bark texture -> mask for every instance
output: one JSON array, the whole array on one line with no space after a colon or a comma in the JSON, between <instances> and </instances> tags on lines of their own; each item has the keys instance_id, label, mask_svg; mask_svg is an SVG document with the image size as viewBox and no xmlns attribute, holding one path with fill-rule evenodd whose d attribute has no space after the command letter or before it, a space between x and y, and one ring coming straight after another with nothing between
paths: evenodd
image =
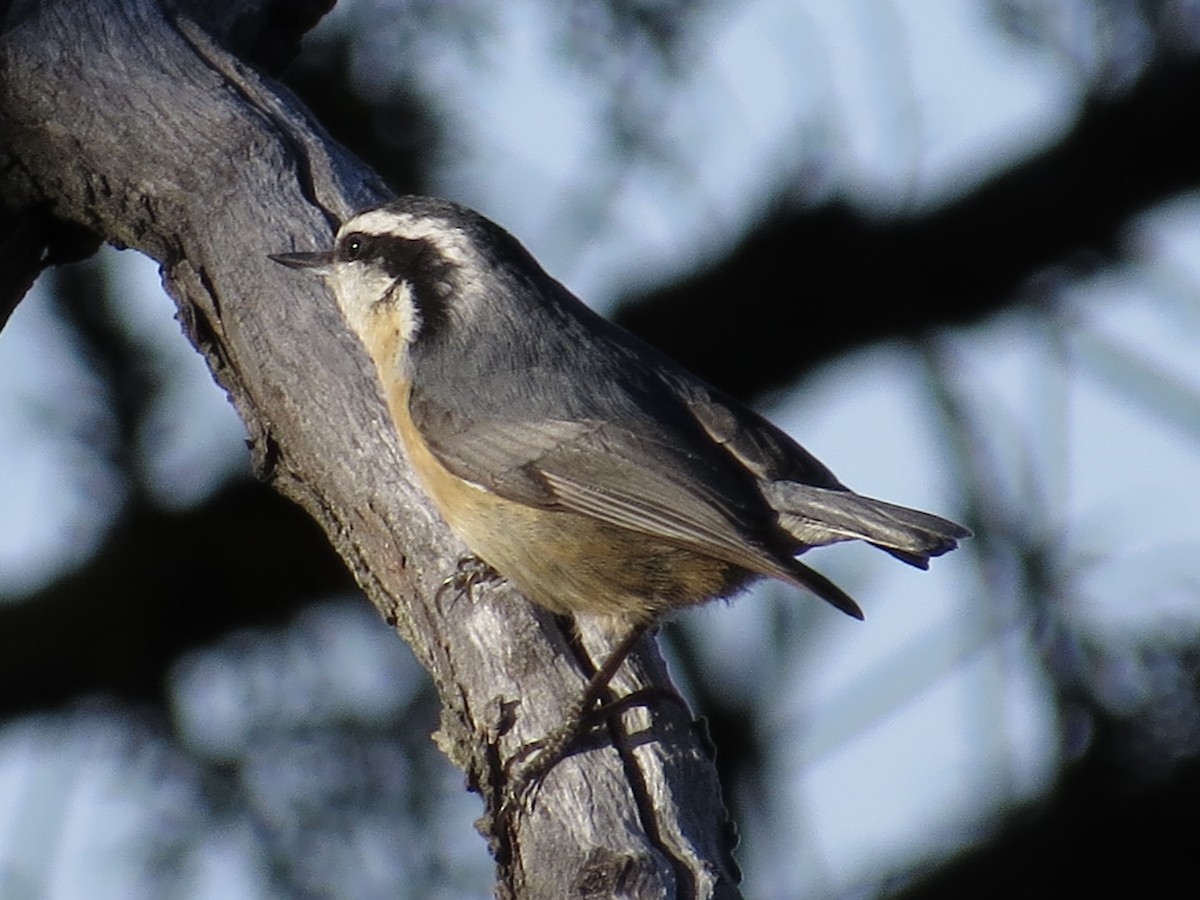
<instances>
[{"instance_id":1,"label":"bark texture","mask_svg":"<svg viewBox=\"0 0 1200 900\"><path fill-rule=\"evenodd\" d=\"M444 707L436 741L486 803L479 825L497 861L498 895L521 898L736 896L736 868L729 855L730 834L706 740L679 703L656 701L613 718L606 733L558 765L520 815L498 819L508 760L523 746L552 731L579 696L586 678L558 623L534 609L506 584L483 586L468 597L439 587L465 553L415 486L396 442L368 361L323 289L269 262L268 253L325 246L340 219L388 196L380 180L332 142L289 93L266 80L243 61L277 62L297 21L273 22L270 4L226 3L212 16L201 3L189 12L148 0L50 0L8 5L0 36L0 235L0 314L13 307L39 266L89 250L97 237L157 259L185 330L243 417L258 474L313 514L379 611L409 644L435 681ZM669 683L656 649L647 641L619 679L621 691ZM604 638L584 628L593 659L603 653ZM178 609L178 616L204 615L204 609Z\"/></svg>"}]
</instances>

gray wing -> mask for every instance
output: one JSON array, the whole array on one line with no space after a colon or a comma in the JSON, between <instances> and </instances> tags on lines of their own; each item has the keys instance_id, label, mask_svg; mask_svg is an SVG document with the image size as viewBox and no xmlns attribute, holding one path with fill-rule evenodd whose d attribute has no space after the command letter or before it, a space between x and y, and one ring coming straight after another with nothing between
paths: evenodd
<instances>
[{"instance_id":1,"label":"gray wing","mask_svg":"<svg viewBox=\"0 0 1200 900\"><path fill-rule=\"evenodd\" d=\"M787 481L840 491L848 491L825 465L767 419L730 397L694 379L682 378L671 381L673 387L709 438L730 453L761 482Z\"/></svg>"},{"instance_id":2,"label":"gray wing","mask_svg":"<svg viewBox=\"0 0 1200 900\"><path fill-rule=\"evenodd\" d=\"M766 500L779 515L779 525L806 547L856 539L866 541L919 568L928 568L929 559L956 548L958 540L970 536L970 530L938 516L861 495L849 490L820 462L770 422L703 385L683 380L675 386L710 439L724 447L757 477Z\"/></svg>"},{"instance_id":3,"label":"gray wing","mask_svg":"<svg viewBox=\"0 0 1200 900\"><path fill-rule=\"evenodd\" d=\"M636 416L631 427L593 419L579 421L502 419L469 420L414 390L411 406L414 422L434 454L452 473L510 500L542 508L571 511L702 552L764 574L792 580L796 573L753 536L774 531L775 515L750 478L697 428L695 436L660 421L644 427Z\"/></svg>"}]
</instances>

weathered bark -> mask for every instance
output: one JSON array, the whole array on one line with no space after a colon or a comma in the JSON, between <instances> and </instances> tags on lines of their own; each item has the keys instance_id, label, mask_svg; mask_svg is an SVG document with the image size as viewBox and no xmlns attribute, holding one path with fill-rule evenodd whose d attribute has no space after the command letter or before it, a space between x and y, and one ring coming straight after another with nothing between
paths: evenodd
<instances>
[{"instance_id":1,"label":"weathered bark","mask_svg":"<svg viewBox=\"0 0 1200 900\"><path fill-rule=\"evenodd\" d=\"M183 13L165 11L153 0L51 0L10 6L0 39L0 194L7 234L48 213L61 225L46 234L78 235L78 227L157 259L186 331L246 422L257 472L315 516L383 616L396 627L434 679L444 706L437 742L487 804L480 825L498 862L498 893L513 897L737 895L727 824L706 742L678 704L657 702L625 712L603 737L554 767L524 813L502 823L494 816L505 786L506 764L521 747L553 730L580 694L585 678L557 623L536 611L507 585L486 585L469 597L438 589L464 552L413 484L364 353L345 328L329 296L267 260L268 253L325 245L335 224L353 210L386 197L385 187L310 121L295 99L235 58ZM244 54L272 38L254 3L222 5L221 38ZM6 295L14 298L62 237L47 236L0 262ZM655 649L647 642L618 681L622 691L669 683ZM588 633L592 656L602 653L602 640ZM187 608L177 615L204 615L204 609Z\"/></svg>"}]
</instances>

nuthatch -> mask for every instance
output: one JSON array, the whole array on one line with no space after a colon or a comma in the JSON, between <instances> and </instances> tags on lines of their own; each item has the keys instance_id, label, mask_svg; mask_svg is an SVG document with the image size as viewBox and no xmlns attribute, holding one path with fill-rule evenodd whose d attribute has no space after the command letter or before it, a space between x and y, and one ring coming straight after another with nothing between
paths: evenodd
<instances>
[{"instance_id":1,"label":"nuthatch","mask_svg":"<svg viewBox=\"0 0 1200 900\"><path fill-rule=\"evenodd\" d=\"M836 585L795 558L812 547L857 538L922 569L970 531L937 516L858 495L843 486L823 464L759 414L700 380L634 336L595 314L548 274L513 236L476 212L441 199L405 197L354 216L339 229L332 251L275 255L277 262L322 274L375 365L396 430L420 483L452 529L478 557L516 584L533 601L558 614L606 615L620 631L639 630L668 612L734 593L762 576L776 578L804 588L859 619L859 606Z\"/></svg>"}]
</instances>

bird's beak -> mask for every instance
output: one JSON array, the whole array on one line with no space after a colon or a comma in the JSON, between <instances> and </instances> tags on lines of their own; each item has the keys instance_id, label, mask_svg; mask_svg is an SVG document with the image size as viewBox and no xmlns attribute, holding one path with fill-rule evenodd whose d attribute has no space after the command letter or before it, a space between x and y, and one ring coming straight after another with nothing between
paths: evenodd
<instances>
[{"instance_id":1,"label":"bird's beak","mask_svg":"<svg viewBox=\"0 0 1200 900\"><path fill-rule=\"evenodd\" d=\"M321 251L317 252L300 252L268 255L270 259L289 268L310 271L315 274L324 274L328 272L334 260L333 253L329 251Z\"/></svg>"}]
</instances>

